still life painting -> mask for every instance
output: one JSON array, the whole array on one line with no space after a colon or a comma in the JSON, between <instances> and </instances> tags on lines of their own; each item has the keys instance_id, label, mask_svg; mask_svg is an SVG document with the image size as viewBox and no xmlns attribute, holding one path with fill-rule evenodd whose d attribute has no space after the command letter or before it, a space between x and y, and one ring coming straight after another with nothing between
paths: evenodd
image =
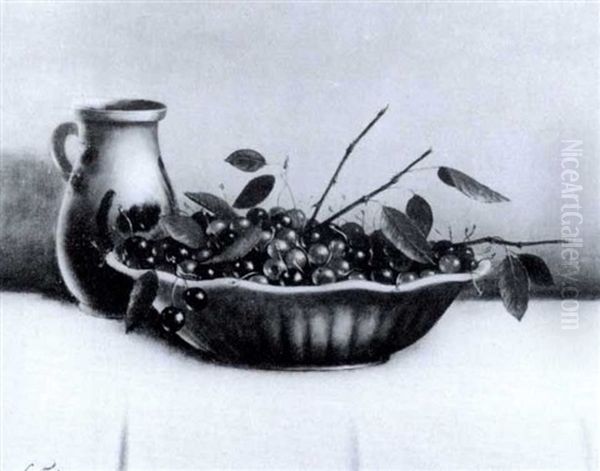
<instances>
[{"instance_id":1,"label":"still life painting","mask_svg":"<svg viewBox=\"0 0 600 471\"><path fill-rule=\"evenodd\" d=\"M2 4L2 184L1 197L2 469L399 469L598 469L600 230L598 135L598 4L547 3L353 2L13 2Z\"/></svg>"}]
</instances>

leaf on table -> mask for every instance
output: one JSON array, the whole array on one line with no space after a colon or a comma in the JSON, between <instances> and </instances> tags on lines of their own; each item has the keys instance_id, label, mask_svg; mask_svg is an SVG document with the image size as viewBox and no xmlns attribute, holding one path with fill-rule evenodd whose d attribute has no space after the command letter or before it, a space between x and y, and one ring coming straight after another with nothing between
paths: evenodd
<instances>
[{"instance_id":1,"label":"leaf on table","mask_svg":"<svg viewBox=\"0 0 600 471\"><path fill-rule=\"evenodd\" d=\"M266 199L273 189L275 181L275 177L272 175L262 175L251 180L244 188L233 204L233 207L239 209L245 209L253 207L259 204Z\"/></svg>"},{"instance_id":2,"label":"leaf on table","mask_svg":"<svg viewBox=\"0 0 600 471\"><path fill-rule=\"evenodd\" d=\"M494 203L511 201L508 198L477 181L471 177L460 171L449 167L440 167L438 171L438 178L444 183L455 188L467 196L475 200L485 203Z\"/></svg>"},{"instance_id":3,"label":"leaf on table","mask_svg":"<svg viewBox=\"0 0 600 471\"><path fill-rule=\"evenodd\" d=\"M385 206L383 209L383 222L382 231L386 238L399 250L411 259L421 263L433 263L433 258L431 248L425 237L417 225L410 218L400 211L390 207Z\"/></svg>"},{"instance_id":4,"label":"leaf on table","mask_svg":"<svg viewBox=\"0 0 600 471\"><path fill-rule=\"evenodd\" d=\"M156 296L158 289L158 277L154 271L147 271L135 281L130 296L125 317L125 322L126 334L135 329L148 315L153 309L152 304Z\"/></svg>"},{"instance_id":5,"label":"leaf on table","mask_svg":"<svg viewBox=\"0 0 600 471\"><path fill-rule=\"evenodd\" d=\"M425 199L415 193L408 202L406 208L406 215L413 220L413 221L421 231L425 237L427 237L433 224L433 215L431 207Z\"/></svg>"},{"instance_id":6,"label":"leaf on table","mask_svg":"<svg viewBox=\"0 0 600 471\"><path fill-rule=\"evenodd\" d=\"M245 172L254 172L266 165L266 159L258 152L251 149L241 149L234 152L227 157L225 161L236 168Z\"/></svg>"},{"instance_id":7,"label":"leaf on table","mask_svg":"<svg viewBox=\"0 0 600 471\"><path fill-rule=\"evenodd\" d=\"M241 258L248 254L252 249L258 245L261 240L262 229L258 226L251 226L238 236L235 241L224 249L221 253L203 263L207 264L222 263L236 260Z\"/></svg>"},{"instance_id":8,"label":"leaf on table","mask_svg":"<svg viewBox=\"0 0 600 471\"><path fill-rule=\"evenodd\" d=\"M554 281L550 271L546 263L541 257L531 254L519 254L518 257L524 266L531 281L536 284L542 286L550 286L554 285Z\"/></svg>"},{"instance_id":9,"label":"leaf on table","mask_svg":"<svg viewBox=\"0 0 600 471\"><path fill-rule=\"evenodd\" d=\"M233 219L237 217L237 214L231 206L223 199L210 193L202 192L186 192L185 196L197 204L201 206L219 218L227 220Z\"/></svg>"},{"instance_id":10,"label":"leaf on table","mask_svg":"<svg viewBox=\"0 0 600 471\"><path fill-rule=\"evenodd\" d=\"M522 262L516 256L510 255L505 257L500 267L500 274L498 284L501 298L505 307L511 315L520 321L524 315L527 309L529 297L529 280L526 269Z\"/></svg>"},{"instance_id":11,"label":"leaf on table","mask_svg":"<svg viewBox=\"0 0 600 471\"><path fill-rule=\"evenodd\" d=\"M201 226L191 217L178 214L172 214L161 217L161 221L163 226L171 238L191 248L196 249L204 245L205 243L205 237Z\"/></svg>"}]
</instances>

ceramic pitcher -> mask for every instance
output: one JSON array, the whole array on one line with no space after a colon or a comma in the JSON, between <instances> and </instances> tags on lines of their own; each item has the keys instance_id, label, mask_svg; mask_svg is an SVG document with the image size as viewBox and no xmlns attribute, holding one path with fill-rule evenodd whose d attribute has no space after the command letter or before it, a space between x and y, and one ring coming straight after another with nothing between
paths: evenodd
<instances>
[{"instance_id":1,"label":"ceramic pitcher","mask_svg":"<svg viewBox=\"0 0 600 471\"><path fill-rule=\"evenodd\" d=\"M146 100L116 100L90 104L76 108L77 122L62 123L54 131L51 142L52 157L68 183L63 199L58 219L56 240L58 261L62 276L69 290L77 299L83 309L111 317L120 317L124 314L132 284L130 279L116 272L105 264L96 239L99 233L96 218L101 201L110 189L115 192L108 218L108 227L117 227L126 219L128 227L121 227L121 231L134 231L142 235L153 230L160 214L169 214L175 208L175 197L161 158L158 139L158 122L166 115L166 106L160 103ZM70 135L79 136L84 152L72 161L66 156L65 143ZM135 219L143 216L141 223ZM132 216L123 219L123 214Z\"/></svg>"}]
</instances>

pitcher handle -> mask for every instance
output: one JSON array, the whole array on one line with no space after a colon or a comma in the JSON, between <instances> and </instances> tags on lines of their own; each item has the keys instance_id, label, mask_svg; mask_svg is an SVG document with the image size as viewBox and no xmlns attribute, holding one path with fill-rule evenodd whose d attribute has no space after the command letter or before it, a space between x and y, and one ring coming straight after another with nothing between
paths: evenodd
<instances>
[{"instance_id":1,"label":"pitcher handle","mask_svg":"<svg viewBox=\"0 0 600 471\"><path fill-rule=\"evenodd\" d=\"M79 135L79 130L77 124L74 122L65 122L57 126L53 132L51 139L51 155L56 165L62 173L65 180L68 181L70 175L72 170L72 165L67 156L65 148L65 144L68 137L72 135L77 136Z\"/></svg>"}]
</instances>

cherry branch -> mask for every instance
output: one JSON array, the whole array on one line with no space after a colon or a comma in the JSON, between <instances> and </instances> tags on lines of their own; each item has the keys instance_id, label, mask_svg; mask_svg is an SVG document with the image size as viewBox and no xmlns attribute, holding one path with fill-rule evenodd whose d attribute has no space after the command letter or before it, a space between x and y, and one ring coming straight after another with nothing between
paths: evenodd
<instances>
[{"instance_id":1,"label":"cherry branch","mask_svg":"<svg viewBox=\"0 0 600 471\"><path fill-rule=\"evenodd\" d=\"M432 153L432 149L429 149L419 157L413 161L401 171L390 179L388 182L369 193L364 195L340 210L324 221L322 224L327 224L332 222L339 217L353 209L359 205L367 202L378 194L386 190L398 182L398 181L403 175L407 173L416 165Z\"/></svg>"},{"instance_id":2,"label":"cherry branch","mask_svg":"<svg viewBox=\"0 0 600 471\"><path fill-rule=\"evenodd\" d=\"M306 224L309 226L313 224L320 209L327 195L337 180L338 175L341 169L353 151L355 147L359 142L370 130L385 113L389 105L380 110L374 118L348 146L335 172L329 182L324 192L316 204L312 215Z\"/></svg>"},{"instance_id":3,"label":"cherry branch","mask_svg":"<svg viewBox=\"0 0 600 471\"><path fill-rule=\"evenodd\" d=\"M557 239L536 241L529 241L525 242L517 241L508 241L503 239L499 237L489 236L476 239L469 241L465 241L454 245L460 245L464 246L477 245L487 243L499 245L510 246L520 248L528 246L532 246L550 244L556 244L567 243L566 240Z\"/></svg>"}]
</instances>

